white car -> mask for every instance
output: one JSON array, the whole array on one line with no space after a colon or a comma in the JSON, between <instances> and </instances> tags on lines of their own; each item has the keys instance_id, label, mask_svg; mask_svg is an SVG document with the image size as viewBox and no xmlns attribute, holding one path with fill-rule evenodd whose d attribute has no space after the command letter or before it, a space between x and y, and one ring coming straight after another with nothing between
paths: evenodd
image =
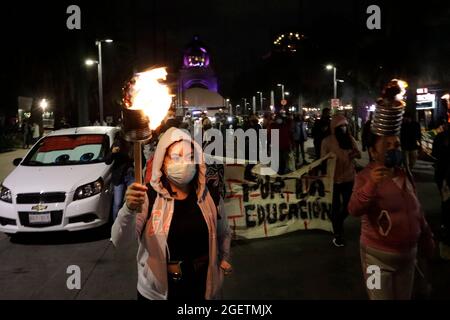
<instances>
[{"instance_id":1,"label":"white car","mask_svg":"<svg viewBox=\"0 0 450 320\"><path fill-rule=\"evenodd\" d=\"M111 165L105 164L105 158L109 152L115 136L119 129L112 127L81 127L61 130L52 132L38 141L27 154L24 159L15 159L14 163L17 167L9 175L0 186L0 232L11 234L23 232L74 231L97 227L109 222L112 201L111 172Z\"/></svg>"}]
</instances>

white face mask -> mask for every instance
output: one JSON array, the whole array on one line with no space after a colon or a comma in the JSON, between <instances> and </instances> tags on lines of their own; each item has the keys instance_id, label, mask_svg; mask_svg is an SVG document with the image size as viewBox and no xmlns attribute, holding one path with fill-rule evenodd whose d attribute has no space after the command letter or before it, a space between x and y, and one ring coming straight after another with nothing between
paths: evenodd
<instances>
[{"instance_id":1,"label":"white face mask","mask_svg":"<svg viewBox=\"0 0 450 320\"><path fill-rule=\"evenodd\" d=\"M173 164L168 167L167 170L167 176L169 180L178 185L186 185L190 183L194 177L196 173L196 165L192 163L176 163L178 164Z\"/></svg>"}]
</instances>

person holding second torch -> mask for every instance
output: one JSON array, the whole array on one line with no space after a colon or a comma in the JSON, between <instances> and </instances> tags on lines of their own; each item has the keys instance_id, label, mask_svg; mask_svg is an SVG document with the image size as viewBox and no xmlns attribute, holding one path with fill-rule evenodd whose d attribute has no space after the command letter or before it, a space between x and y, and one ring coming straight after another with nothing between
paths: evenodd
<instances>
[{"instance_id":1,"label":"person holding second torch","mask_svg":"<svg viewBox=\"0 0 450 320\"><path fill-rule=\"evenodd\" d=\"M362 218L361 228L360 249L362 267L369 298L373 300L408 300L412 298L412 294L417 260L422 257L431 258L434 250L434 243L431 231L426 221L417 196L414 183L408 171L402 168L402 156L399 135L405 104L403 100L404 91L402 82L398 80L393 80L384 88L382 96L379 100L371 126L371 131L368 141L368 146L372 161L357 175L351 198L347 209L351 215ZM379 270L378 279L368 279L375 270Z\"/></svg>"},{"instance_id":2,"label":"person holding second torch","mask_svg":"<svg viewBox=\"0 0 450 320\"><path fill-rule=\"evenodd\" d=\"M230 257L230 245L231 235L224 210L223 199L215 202L206 185L205 174L206 168L201 147L184 131L176 128L170 128L160 139L155 152L152 169L151 184L146 186L135 183L130 186L126 193L126 203L121 209L113 226L111 240L116 247L131 237L136 236L139 242L137 258L138 262L138 300L199 300L220 298L223 276L231 272ZM195 164L194 159L199 161Z\"/></svg>"}]
</instances>

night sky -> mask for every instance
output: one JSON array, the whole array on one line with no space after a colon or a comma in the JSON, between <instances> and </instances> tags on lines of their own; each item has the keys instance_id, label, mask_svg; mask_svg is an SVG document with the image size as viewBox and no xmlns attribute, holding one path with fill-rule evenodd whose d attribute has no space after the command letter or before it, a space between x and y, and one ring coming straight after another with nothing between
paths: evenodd
<instances>
[{"instance_id":1,"label":"night sky","mask_svg":"<svg viewBox=\"0 0 450 320\"><path fill-rule=\"evenodd\" d=\"M2 58L1 85L7 97L3 110L14 110L18 96L54 96L61 108L59 112L70 113L80 99L87 99L90 106L96 103L96 71L86 69L83 62L86 57L96 58L95 39L108 37L115 40L114 44L104 47L105 106L115 108L123 81L133 72L155 65L169 66L169 72L175 73L181 65L183 49L194 35L199 35L209 48L212 56L212 66L219 76L221 93L232 98L254 95L254 90L268 90L279 81L288 82L295 94L297 83L310 81L293 76L293 68L303 68L313 86L320 87L330 82L330 75L323 71L323 65L332 62L340 66L343 78L361 74L373 74L371 67L380 65L384 73L369 81L407 75L449 86L449 55L450 7L447 1L428 1L421 4L407 1L372 1L270 0L166 1L146 0L114 1L17 1L1 4ZM270 62L273 38L281 32L290 30L302 32L308 37L306 58L299 57L291 66L288 58L282 67ZM382 11L382 31L369 31L365 26L367 16L366 9L369 4L379 4ZM71 4L79 4L82 14L82 31L69 31L66 27L66 7ZM86 97L79 96L84 87L88 92ZM298 85L298 91L307 90Z\"/></svg>"}]
</instances>

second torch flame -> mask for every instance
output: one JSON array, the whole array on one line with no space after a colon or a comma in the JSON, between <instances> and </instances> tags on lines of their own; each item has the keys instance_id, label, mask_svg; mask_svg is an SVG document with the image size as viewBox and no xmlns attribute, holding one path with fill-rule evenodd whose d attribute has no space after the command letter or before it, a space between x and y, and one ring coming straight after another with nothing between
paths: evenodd
<instances>
[{"instance_id":1,"label":"second torch flame","mask_svg":"<svg viewBox=\"0 0 450 320\"><path fill-rule=\"evenodd\" d=\"M131 107L128 109L137 110L142 110L148 116L150 123L150 129L153 130L159 126L166 115L172 103L172 95L170 94L168 86L159 82L161 80L166 80L167 72L164 68L158 68L136 74L135 79L135 83L132 89L131 96Z\"/></svg>"}]
</instances>

